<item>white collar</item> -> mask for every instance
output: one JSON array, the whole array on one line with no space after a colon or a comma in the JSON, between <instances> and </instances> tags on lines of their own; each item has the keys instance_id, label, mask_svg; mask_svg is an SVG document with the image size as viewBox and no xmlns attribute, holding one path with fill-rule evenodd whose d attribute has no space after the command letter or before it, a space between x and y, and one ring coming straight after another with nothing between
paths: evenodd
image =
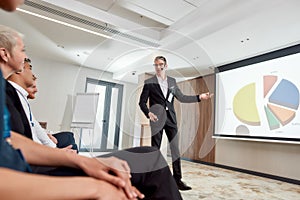
<instances>
[{"instance_id":1,"label":"white collar","mask_svg":"<svg viewBox=\"0 0 300 200\"><path fill-rule=\"evenodd\" d=\"M158 81L163 82L163 81L167 81L167 77L168 78L166 75L166 79L162 79L160 76L156 75L156 76L158 80Z\"/></svg>"},{"instance_id":2,"label":"white collar","mask_svg":"<svg viewBox=\"0 0 300 200\"><path fill-rule=\"evenodd\" d=\"M26 90L16 83L11 81L8 81L13 87L27 99L28 93Z\"/></svg>"}]
</instances>

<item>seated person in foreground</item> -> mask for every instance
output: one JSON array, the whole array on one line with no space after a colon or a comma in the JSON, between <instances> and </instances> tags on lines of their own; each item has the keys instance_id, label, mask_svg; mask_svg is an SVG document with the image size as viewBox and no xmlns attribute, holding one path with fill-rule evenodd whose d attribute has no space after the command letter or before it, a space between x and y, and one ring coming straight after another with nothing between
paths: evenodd
<instances>
[{"instance_id":1,"label":"seated person in foreground","mask_svg":"<svg viewBox=\"0 0 300 200\"><path fill-rule=\"evenodd\" d=\"M55 148L55 147L62 148L66 150L76 152L78 151L73 134L74 133L68 132L63 132L52 135L48 134L46 130L42 128L35 118L30 107L29 103L27 99L28 95L27 89L31 87L35 84L36 78L32 72L32 67L30 59L26 58L24 61L24 68L22 71L11 74L7 79L9 83L6 83L6 95L8 109L12 113L11 128L13 131L21 133L25 136L41 144ZM24 123L20 123L21 120Z\"/></svg>"},{"instance_id":2,"label":"seated person in foreground","mask_svg":"<svg viewBox=\"0 0 300 200\"><path fill-rule=\"evenodd\" d=\"M158 150L150 147L139 148L135 148L110 154L108 158L89 158L41 145L17 133L10 130L9 124L10 116L4 102L5 96L4 88L5 82L2 77L7 78L13 73L23 70L25 57L24 46L21 36L16 31L4 26L0 26L0 137L0 189L1 199L115 199L135 199L142 198L155 200L156 199L175 200L182 199L167 164ZM33 165L42 166L51 166L56 173L47 173L52 175L75 176L77 177L54 177L31 174L31 170L27 162Z\"/></svg>"}]
</instances>

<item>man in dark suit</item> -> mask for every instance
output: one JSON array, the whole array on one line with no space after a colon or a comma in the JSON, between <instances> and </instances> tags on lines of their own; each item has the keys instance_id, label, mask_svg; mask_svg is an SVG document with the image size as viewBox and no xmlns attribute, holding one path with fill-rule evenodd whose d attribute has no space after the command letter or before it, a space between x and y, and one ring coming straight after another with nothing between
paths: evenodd
<instances>
[{"instance_id":1,"label":"man in dark suit","mask_svg":"<svg viewBox=\"0 0 300 200\"><path fill-rule=\"evenodd\" d=\"M51 135L56 141L56 142L52 140L52 138L48 136L46 131L40 125L35 119L30 107L29 103L27 99L28 93L26 90L33 85L36 78L32 72L32 67L30 59L26 58L24 61L24 66L23 70L19 72L13 73L8 77L8 81L6 84L6 101L8 109L12 116L11 125L11 129L16 132L20 133L25 136L37 142L47 146L61 148L67 151L77 152L77 146L72 132L61 132L57 134Z\"/></svg>"},{"instance_id":2,"label":"man in dark suit","mask_svg":"<svg viewBox=\"0 0 300 200\"><path fill-rule=\"evenodd\" d=\"M32 139L32 134L29 122L27 119L27 117L17 92L15 88L7 81L6 82L6 89L5 87L6 93L6 104L11 116L10 118L11 120L10 124L11 126L11 130L21 134L27 137L28 138Z\"/></svg>"},{"instance_id":3,"label":"man in dark suit","mask_svg":"<svg viewBox=\"0 0 300 200\"><path fill-rule=\"evenodd\" d=\"M193 96L188 96L183 94L178 87L174 78L166 76L167 62L165 57L161 56L157 56L154 61L154 65L156 73L156 75L149 79L145 80L144 86L140 98L139 105L146 117L150 119L151 132L152 134L151 141L151 145L159 149L161 145L163 130L165 130L170 146L172 157L173 176L180 190L190 190L191 188L181 181L182 176L180 162L179 141L177 133L177 126L176 115L173 103L174 103L174 97L181 102L188 103L199 102L203 99L209 99L212 95L208 93L203 93L199 95ZM150 110L147 106L147 102L149 98Z\"/></svg>"},{"instance_id":4,"label":"man in dark suit","mask_svg":"<svg viewBox=\"0 0 300 200\"><path fill-rule=\"evenodd\" d=\"M58 199L128 199L132 200L143 199L151 199L180 200L182 199L169 170L163 158L154 147L142 147L111 153L108 158L101 157L91 158L69 153L55 148L51 148L38 144L19 134L10 130L9 124L10 116L4 104L5 95L4 91L5 83L3 78L7 78L13 73L20 71L24 68L24 59L26 56L22 39L15 30L0 25L0 116L0 183L1 199L39 199L45 199L49 198ZM27 174L32 172L27 163L41 166L60 167L60 172L69 172L68 175L77 176L72 178L64 177L51 177ZM120 159L128 159L129 163ZM85 175L85 177L79 177L79 175ZM65 174L55 174L68 176ZM19 187L16 193L16 187Z\"/></svg>"}]
</instances>

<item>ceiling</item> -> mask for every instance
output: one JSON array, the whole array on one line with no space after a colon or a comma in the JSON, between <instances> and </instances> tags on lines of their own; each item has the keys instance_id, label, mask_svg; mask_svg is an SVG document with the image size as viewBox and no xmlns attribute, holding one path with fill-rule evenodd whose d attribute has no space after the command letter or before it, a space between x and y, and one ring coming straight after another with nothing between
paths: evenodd
<instances>
[{"instance_id":1,"label":"ceiling","mask_svg":"<svg viewBox=\"0 0 300 200\"><path fill-rule=\"evenodd\" d=\"M0 19L2 24L10 25L26 35L25 40L29 55L39 56L43 58L107 71L113 73L114 79L137 83L138 74L155 71L152 66L153 58L158 55L163 55L167 57L169 67L168 72L178 78L191 78L212 73L215 67L232 62L299 43L300 39L300 0L294 0L206 0L92 0L70 0L66 1L56 0L26 0L24 5L16 12L12 14L0 11Z\"/></svg>"}]
</instances>

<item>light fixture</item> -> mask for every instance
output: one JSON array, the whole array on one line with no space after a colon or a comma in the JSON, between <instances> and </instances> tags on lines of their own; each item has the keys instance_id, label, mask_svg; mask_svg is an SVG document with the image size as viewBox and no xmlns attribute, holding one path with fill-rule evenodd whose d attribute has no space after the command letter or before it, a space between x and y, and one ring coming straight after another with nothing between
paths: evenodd
<instances>
[{"instance_id":1,"label":"light fixture","mask_svg":"<svg viewBox=\"0 0 300 200\"><path fill-rule=\"evenodd\" d=\"M19 11L33 16L37 17L53 22L63 25L73 28L89 33L99 36L109 39L110 39L127 44L131 46L134 46L140 48L145 48L144 46L138 45L134 43L131 43L127 41L119 39L115 37L114 37L104 34L94 31L75 25L65 22L51 18L46 16L29 11L24 9L18 8L17 7L17 11Z\"/></svg>"},{"instance_id":2,"label":"light fixture","mask_svg":"<svg viewBox=\"0 0 300 200\"><path fill-rule=\"evenodd\" d=\"M105 38L112 39L112 37L107 35L90 30L75 25L60 21L61 20L58 20L48 17L42 15L29 11L19 8L17 8L18 11L34 16L50 21L63 25L79 30L96 35L100 36Z\"/></svg>"},{"instance_id":3,"label":"light fixture","mask_svg":"<svg viewBox=\"0 0 300 200\"><path fill-rule=\"evenodd\" d=\"M65 47L62 45L57 44L57 47L60 48L64 49Z\"/></svg>"},{"instance_id":4,"label":"light fixture","mask_svg":"<svg viewBox=\"0 0 300 200\"><path fill-rule=\"evenodd\" d=\"M133 76L136 75L136 71L132 71L131 73Z\"/></svg>"}]
</instances>

